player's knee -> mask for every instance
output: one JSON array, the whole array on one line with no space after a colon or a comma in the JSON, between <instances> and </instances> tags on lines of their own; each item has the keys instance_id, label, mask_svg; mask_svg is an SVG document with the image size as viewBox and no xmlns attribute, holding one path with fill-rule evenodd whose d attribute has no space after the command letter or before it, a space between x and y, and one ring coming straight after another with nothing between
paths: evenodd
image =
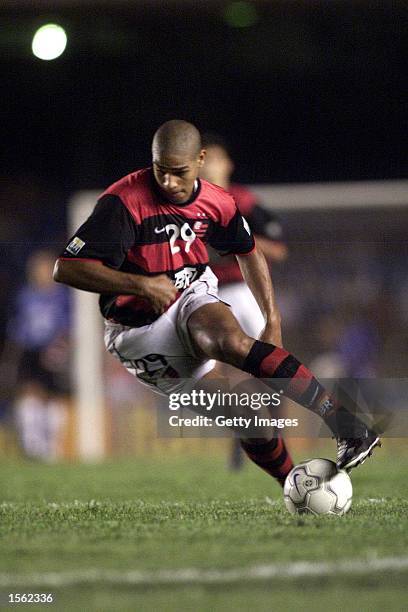
<instances>
[{"instance_id":1,"label":"player's knee","mask_svg":"<svg viewBox=\"0 0 408 612\"><path fill-rule=\"evenodd\" d=\"M254 341L253 339L248 336L243 332L238 333L230 333L221 334L218 338L218 347L219 355L218 359L237 367L241 367Z\"/></svg>"}]
</instances>

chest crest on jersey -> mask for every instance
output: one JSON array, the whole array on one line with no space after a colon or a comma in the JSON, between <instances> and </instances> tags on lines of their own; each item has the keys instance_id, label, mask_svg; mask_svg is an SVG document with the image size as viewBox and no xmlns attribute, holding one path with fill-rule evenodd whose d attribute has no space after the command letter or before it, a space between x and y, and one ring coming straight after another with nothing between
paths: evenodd
<instances>
[{"instance_id":1,"label":"chest crest on jersey","mask_svg":"<svg viewBox=\"0 0 408 612\"><path fill-rule=\"evenodd\" d=\"M205 219L201 219L194 222L192 228L196 235L201 238L204 236L208 228L209 223L209 219Z\"/></svg>"}]
</instances>

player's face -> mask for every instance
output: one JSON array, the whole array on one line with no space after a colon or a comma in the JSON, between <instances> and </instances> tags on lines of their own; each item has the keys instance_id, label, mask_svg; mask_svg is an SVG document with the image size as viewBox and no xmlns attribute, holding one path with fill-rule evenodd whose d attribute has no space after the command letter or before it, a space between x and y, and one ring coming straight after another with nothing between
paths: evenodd
<instances>
[{"instance_id":1,"label":"player's face","mask_svg":"<svg viewBox=\"0 0 408 612\"><path fill-rule=\"evenodd\" d=\"M191 159L191 155L174 155L154 153L153 158L153 168L154 176L159 187L166 199L176 204L181 204L187 201L193 193L194 185L204 161L205 151L201 150L199 154Z\"/></svg>"}]
</instances>

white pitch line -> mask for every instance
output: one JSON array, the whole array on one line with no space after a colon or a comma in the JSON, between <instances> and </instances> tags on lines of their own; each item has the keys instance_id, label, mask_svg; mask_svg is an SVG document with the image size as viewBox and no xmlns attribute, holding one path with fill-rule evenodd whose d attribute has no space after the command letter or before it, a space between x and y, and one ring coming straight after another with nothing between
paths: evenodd
<instances>
[{"instance_id":1,"label":"white pitch line","mask_svg":"<svg viewBox=\"0 0 408 612\"><path fill-rule=\"evenodd\" d=\"M408 557L369 558L352 561L320 562L304 561L299 562L253 566L247 568L225 569L204 569L190 568L174 570L142 571L135 570L125 571L94 569L58 572L22 574L15 575L0 573L0 588L36 586L47 587L64 587L85 584L101 583L112 585L128 585L141 586L179 584L214 584L235 583L247 580L261 581L262 580L298 578L316 576L320 577L331 576L348 575L352 573L367 574L384 571L402 571L408 569Z\"/></svg>"}]
</instances>

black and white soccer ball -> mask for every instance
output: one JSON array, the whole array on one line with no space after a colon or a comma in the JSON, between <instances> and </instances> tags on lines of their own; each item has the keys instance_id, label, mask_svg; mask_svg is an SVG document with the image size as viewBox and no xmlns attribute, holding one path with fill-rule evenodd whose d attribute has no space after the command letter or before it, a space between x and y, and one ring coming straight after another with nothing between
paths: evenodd
<instances>
[{"instance_id":1,"label":"black and white soccer ball","mask_svg":"<svg viewBox=\"0 0 408 612\"><path fill-rule=\"evenodd\" d=\"M284 486L284 501L289 513L307 513L317 515L325 514L338 515L343 515L350 509L352 501L352 485L349 475L343 470L339 470L334 462L327 459L317 458L302 462L295 466L287 476Z\"/></svg>"}]
</instances>

